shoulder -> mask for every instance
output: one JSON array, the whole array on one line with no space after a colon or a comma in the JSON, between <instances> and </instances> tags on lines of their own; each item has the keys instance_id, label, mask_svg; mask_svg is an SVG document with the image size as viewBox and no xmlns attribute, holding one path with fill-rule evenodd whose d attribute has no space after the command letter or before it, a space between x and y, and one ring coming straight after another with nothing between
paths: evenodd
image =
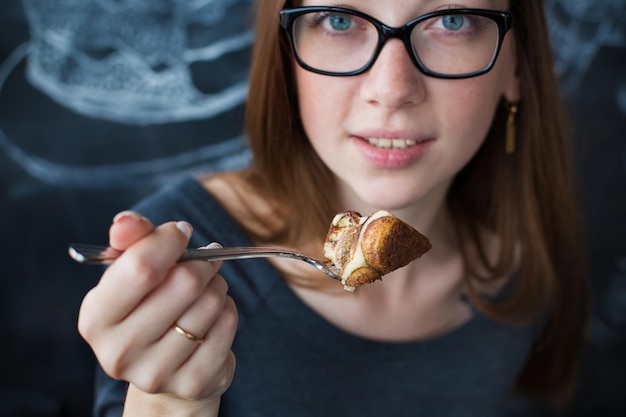
<instances>
[{"instance_id":1,"label":"shoulder","mask_svg":"<svg viewBox=\"0 0 626 417\"><path fill-rule=\"evenodd\" d=\"M207 176L200 179L201 184L224 208L230 215L247 233L257 243L266 243L275 241L276 237L282 234L287 226L284 214L284 207L279 203L271 198L246 169L238 171L231 171Z\"/></svg>"},{"instance_id":2,"label":"shoulder","mask_svg":"<svg viewBox=\"0 0 626 417\"><path fill-rule=\"evenodd\" d=\"M137 203L133 209L145 216L155 223L160 223L173 220L182 220L193 221L204 218L200 214L209 210L209 212L222 211L218 202L202 186L194 177L189 176L185 176L162 187Z\"/></svg>"}]
</instances>

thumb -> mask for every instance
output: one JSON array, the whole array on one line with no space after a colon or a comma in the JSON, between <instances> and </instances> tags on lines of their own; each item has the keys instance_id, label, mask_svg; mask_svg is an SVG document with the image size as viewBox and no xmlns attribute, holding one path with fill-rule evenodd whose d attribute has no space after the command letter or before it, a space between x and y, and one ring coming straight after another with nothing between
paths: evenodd
<instances>
[{"instance_id":1,"label":"thumb","mask_svg":"<svg viewBox=\"0 0 626 417\"><path fill-rule=\"evenodd\" d=\"M154 227L148 219L133 211L122 211L115 216L112 224L109 230L109 238L110 246L115 249L123 251L133 244L147 235L154 230Z\"/></svg>"}]
</instances>

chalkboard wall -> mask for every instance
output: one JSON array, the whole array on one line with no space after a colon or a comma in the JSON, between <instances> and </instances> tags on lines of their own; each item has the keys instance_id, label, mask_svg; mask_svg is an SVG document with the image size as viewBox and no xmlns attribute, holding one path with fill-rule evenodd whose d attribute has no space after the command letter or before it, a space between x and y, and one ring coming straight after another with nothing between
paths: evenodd
<instances>
[{"instance_id":1,"label":"chalkboard wall","mask_svg":"<svg viewBox=\"0 0 626 417\"><path fill-rule=\"evenodd\" d=\"M250 157L241 131L252 37L249 0L45 0L3 0L0 10L0 171L2 255L0 265L0 416L83 416L90 415L94 358L76 331L77 314L82 297L95 283L101 271L72 263L66 252L69 241L106 242L108 226L113 215L161 185L183 174L243 167ZM581 392L571 416L626 416L626 124L626 0L550 0L546 2L559 73L571 114L576 143L582 200L591 243L595 308L590 345L585 361Z\"/></svg>"}]
</instances>

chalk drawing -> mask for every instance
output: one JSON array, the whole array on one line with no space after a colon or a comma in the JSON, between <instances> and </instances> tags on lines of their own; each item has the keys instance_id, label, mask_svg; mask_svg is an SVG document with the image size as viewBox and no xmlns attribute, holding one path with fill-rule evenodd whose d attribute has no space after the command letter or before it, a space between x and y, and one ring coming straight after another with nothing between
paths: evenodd
<instances>
[{"instance_id":1,"label":"chalk drawing","mask_svg":"<svg viewBox=\"0 0 626 417\"><path fill-rule=\"evenodd\" d=\"M626 1L622 0L545 0L545 7L548 18L548 25L555 55L557 73L561 76L565 92L572 92L578 87L581 80L588 70L599 49L604 46L626 47Z\"/></svg>"},{"instance_id":2,"label":"chalk drawing","mask_svg":"<svg viewBox=\"0 0 626 417\"><path fill-rule=\"evenodd\" d=\"M238 168L247 165L250 160L250 154L243 136L226 140L216 144L208 145L179 154L151 160L137 162L133 163L96 166L71 166L48 160L42 157L31 155L10 140L0 128L0 146L10 158L29 174L33 177L45 183L72 187L100 189L112 186L129 185L136 185L141 182L157 183L166 181L173 175L197 170L210 171ZM9 75L26 54L28 50L28 44L24 44L19 47L5 60L0 68L0 92L5 84Z\"/></svg>"},{"instance_id":3,"label":"chalk drawing","mask_svg":"<svg viewBox=\"0 0 626 417\"><path fill-rule=\"evenodd\" d=\"M202 1L168 0L24 0L23 5L31 30L31 48L28 59L28 75L30 82L62 105L82 115L125 123L140 124L159 124L211 117L236 107L245 101L247 90L247 68L232 68L238 76L234 83L226 84L222 90L210 94L201 92L193 83L190 66L200 61L217 61L223 57L250 48L254 39L249 23L249 0L206 0Z\"/></svg>"},{"instance_id":4,"label":"chalk drawing","mask_svg":"<svg viewBox=\"0 0 626 417\"><path fill-rule=\"evenodd\" d=\"M137 127L198 120L208 120L242 106L245 102L247 91L248 65L247 56L253 42L250 26L250 0L22 0L32 38L18 47L0 66L0 95L10 76L22 62L27 62L26 76L30 83L60 105L79 115ZM0 128L0 148L31 177L45 184L98 189L168 181L174 176L197 171L212 171L242 167L249 163L250 155L244 137L222 138L220 142L149 160L91 166L70 165L49 159L44 155L34 155L21 147L19 138L11 138ZM203 92L193 83L191 65L203 63L208 71L215 70L215 91ZM54 132L41 132L42 141L53 140Z\"/></svg>"}]
</instances>

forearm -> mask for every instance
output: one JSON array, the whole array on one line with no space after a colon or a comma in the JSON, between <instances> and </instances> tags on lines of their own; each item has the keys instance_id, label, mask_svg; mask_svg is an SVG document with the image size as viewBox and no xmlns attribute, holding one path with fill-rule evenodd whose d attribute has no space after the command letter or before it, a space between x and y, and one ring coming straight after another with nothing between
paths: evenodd
<instances>
[{"instance_id":1,"label":"forearm","mask_svg":"<svg viewBox=\"0 0 626 417\"><path fill-rule=\"evenodd\" d=\"M147 416L156 417L217 417L219 411L220 397L199 401L194 401L186 400L163 394L148 394L138 389L130 383L124 408L124 417L143 417Z\"/></svg>"}]
</instances>

